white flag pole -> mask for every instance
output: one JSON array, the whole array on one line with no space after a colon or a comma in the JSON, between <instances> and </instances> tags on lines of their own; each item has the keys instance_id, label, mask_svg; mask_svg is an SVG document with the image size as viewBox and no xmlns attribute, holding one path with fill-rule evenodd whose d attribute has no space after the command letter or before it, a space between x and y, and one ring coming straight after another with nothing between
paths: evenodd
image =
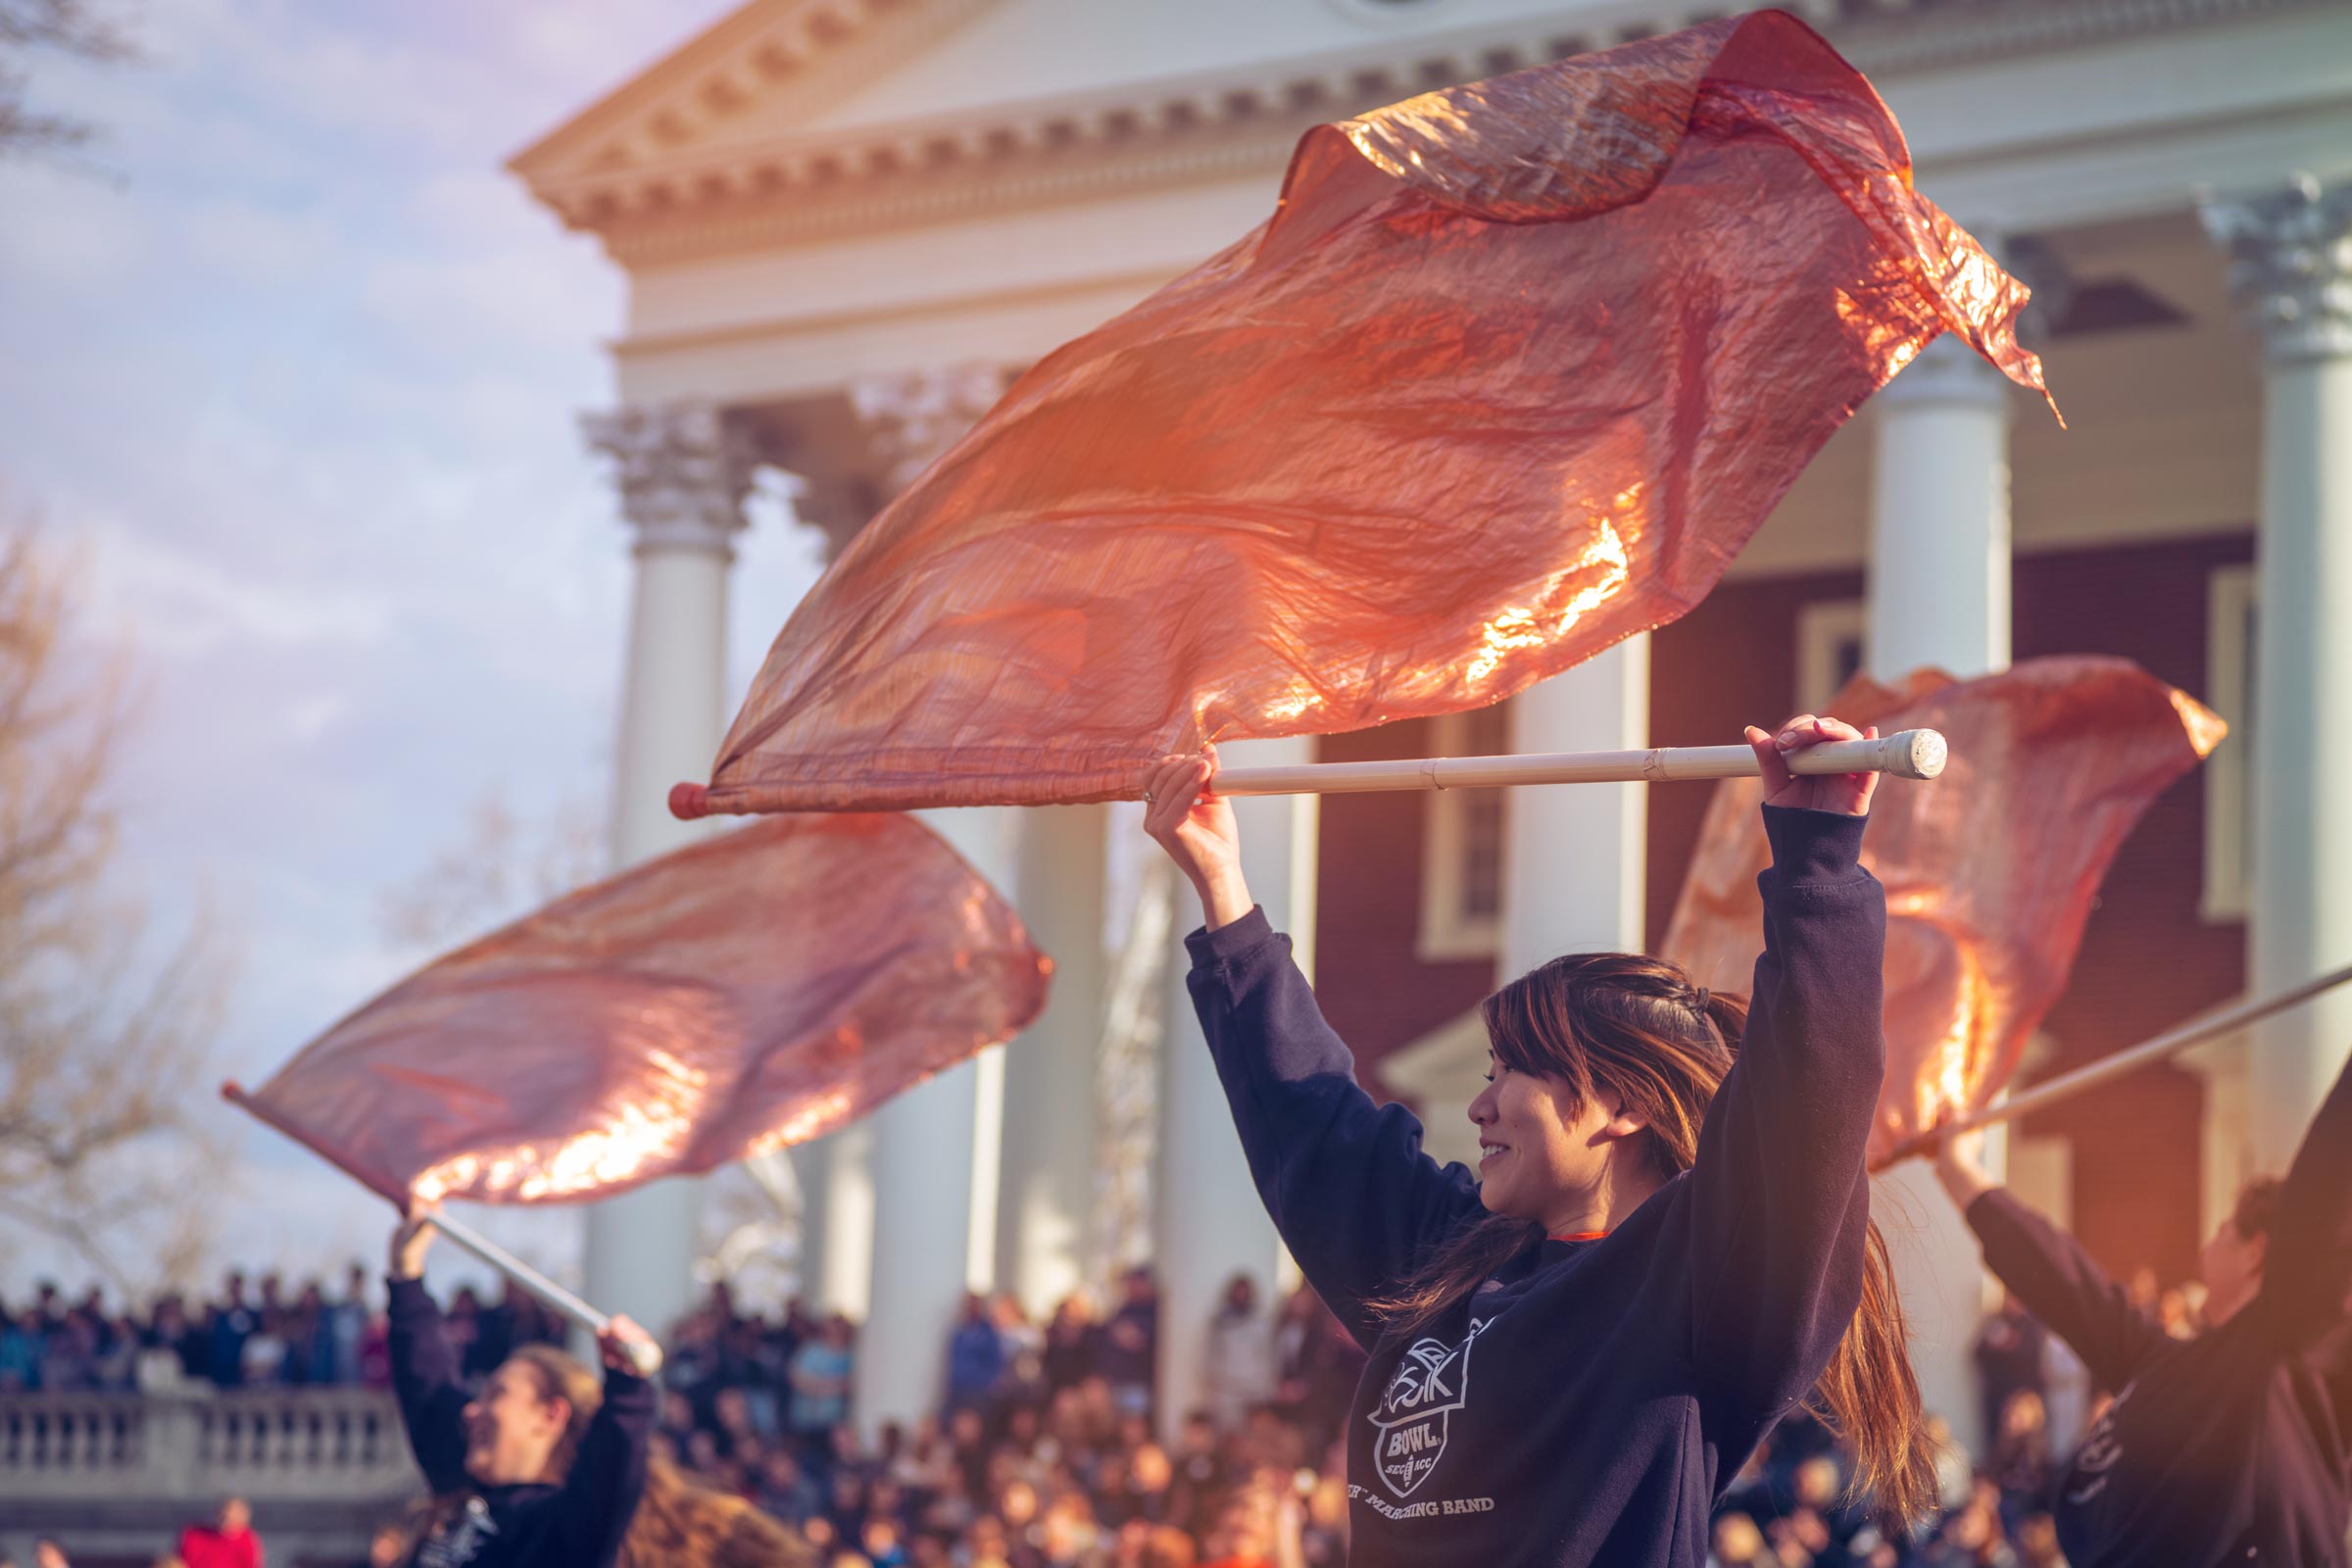
<instances>
[{"instance_id":1,"label":"white flag pole","mask_svg":"<svg viewBox=\"0 0 2352 1568\"><path fill-rule=\"evenodd\" d=\"M1757 776L1756 756L1744 744L1612 752L1427 759L1230 768L1218 772L1213 789L1220 795L1330 794L1407 789L1444 789L1523 784L1658 782ZM1937 778L1945 764L1948 750L1940 733L1921 728L1875 739L1820 743L1788 756L1791 772L1807 775L1876 772L1922 780Z\"/></svg>"},{"instance_id":2,"label":"white flag pole","mask_svg":"<svg viewBox=\"0 0 2352 1568\"><path fill-rule=\"evenodd\" d=\"M2234 1032L2352 980L2352 965L2343 966L2272 997L2246 1002L2195 1019L2134 1047L2129 1048L2079 1069L2048 1080L1990 1106L1905 1140L1871 1167L1875 1173L1915 1154L1934 1154L1943 1138L2009 1121L2173 1055L2191 1047Z\"/></svg>"}]
</instances>

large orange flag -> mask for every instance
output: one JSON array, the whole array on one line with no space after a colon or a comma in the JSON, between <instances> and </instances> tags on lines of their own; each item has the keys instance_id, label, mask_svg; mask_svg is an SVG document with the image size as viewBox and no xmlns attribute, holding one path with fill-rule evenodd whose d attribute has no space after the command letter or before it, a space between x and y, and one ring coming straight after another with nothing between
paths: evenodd
<instances>
[{"instance_id":1,"label":"large orange flag","mask_svg":"<svg viewBox=\"0 0 2352 1568\"><path fill-rule=\"evenodd\" d=\"M722 747L710 787L679 792L683 813L1068 802L1137 796L1154 760L1213 740L1338 731L1486 705L1681 614L1701 598L1823 441L1939 331L1956 331L2021 384L2042 385L2011 328L2027 292L1912 185L1901 132L1869 84L1795 18L1766 11L1411 100L1306 133L1268 223L1120 318L1053 354L861 532L787 623Z\"/></svg>"},{"instance_id":2,"label":"large orange flag","mask_svg":"<svg viewBox=\"0 0 2352 1568\"><path fill-rule=\"evenodd\" d=\"M305 1048L256 1094L228 1096L397 1202L450 1199L532 1204L604 1196L662 1175L702 1171L836 1129L922 1079L1016 1033L1042 1010L1050 968L1011 910L938 836L909 816L779 817L693 845L574 894L428 966L354 1012Z\"/></svg>"},{"instance_id":3,"label":"large orange flag","mask_svg":"<svg viewBox=\"0 0 2352 1568\"><path fill-rule=\"evenodd\" d=\"M1897 691L1858 678L1829 708L1851 723L1942 731L1951 747L1939 781L1881 780L1862 858L1886 889L1888 923L1885 1023L1888 1059L1872 1155L1954 1113L1984 1107L2009 1081L2034 1030L2063 990L2097 889L2119 848L2156 794L2209 754L2226 732L2224 721L2192 699L2117 658L2068 657L2031 661L1998 674L1960 683L1936 671L1918 671ZM1758 815L1760 779L1719 784L1662 948L1705 986L1742 992L1749 986L1762 909L1755 879L1770 858Z\"/></svg>"}]
</instances>

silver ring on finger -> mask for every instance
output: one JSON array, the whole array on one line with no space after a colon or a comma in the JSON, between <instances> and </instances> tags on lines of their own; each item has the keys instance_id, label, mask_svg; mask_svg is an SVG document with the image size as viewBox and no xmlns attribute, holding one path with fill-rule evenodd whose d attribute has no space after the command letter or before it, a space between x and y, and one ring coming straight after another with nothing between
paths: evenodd
<instances>
[{"instance_id":1,"label":"silver ring on finger","mask_svg":"<svg viewBox=\"0 0 2352 1568\"><path fill-rule=\"evenodd\" d=\"M1154 798L1152 792L1148 789L1143 792L1143 800L1148 804L1153 802Z\"/></svg>"}]
</instances>

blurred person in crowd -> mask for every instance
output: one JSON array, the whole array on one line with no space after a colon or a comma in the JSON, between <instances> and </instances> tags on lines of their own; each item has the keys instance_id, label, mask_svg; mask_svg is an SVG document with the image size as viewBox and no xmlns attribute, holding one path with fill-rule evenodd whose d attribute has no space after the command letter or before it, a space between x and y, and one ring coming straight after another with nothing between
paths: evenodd
<instances>
[{"instance_id":1,"label":"blurred person in crowd","mask_svg":"<svg viewBox=\"0 0 2352 1568\"><path fill-rule=\"evenodd\" d=\"M1206 1532L1224 1501L1229 1485L1223 1446L1209 1411L1196 1410L1187 1415L1179 1431L1177 1446L1172 1458L1174 1471L1169 1507L1171 1522L1199 1539Z\"/></svg>"},{"instance_id":2,"label":"blurred person in crowd","mask_svg":"<svg viewBox=\"0 0 2352 1568\"><path fill-rule=\"evenodd\" d=\"M848 1419L854 1373L853 1329L847 1316L836 1314L826 1320L818 1332L799 1346L788 1370L787 1428L818 1465L825 1463L831 1433Z\"/></svg>"},{"instance_id":3,"label":"blurred person in crowd","mask_svg":"<svg viewBox=\"0 0 2352 1568\"><path fill-rule=\"evenodd\" d=\"M1411 1114L1371 1102L1283 940L1249 896L1233 808L1214 793L1214 756L1167 759L1148 787L1147 829L1193 883L1203 909L1188 983L1259 1194L1306 1277L1373 1354L1350 1417L1351 1552L1360 1564L1438 1560L1679 1567L1704 1558L1711 1500L1755 1445L1801 1402L1827 1404L1857 1452L1856 1488L1906 1522L1932 1508L1935 1473L1884 1244L1871 1223L1864 1155L1884 1072L1885 893L1858 860L1876 774L1796 775L1793 753L1858 732L1810 714L1746 735L1765 784L1764 949L1754 970L1754 1004L1711 993L1675 965L1637 955L1571 955L1514 980L1485 1004L1493 1073L1469 1111L1481 1134L1481 1176L1429 1159Z\"/></svg>"},{"instance_id":4,"label":"blurred person in crowd","mask_svg":"<svg viewBox=\"0 0 2352 1568\"><path fill-rule=\"evenodd\" d=\"M35 1542L33 1549L33 1568L71 1568L71 1560L61 1543L52 1538L43 1538Z\"/></svg>"},{"instance_id":5,"label":"blurred person in crowd","mask_svg":"<svg viewBox=\"0 0 2352 1568\"><path fill-rule=\"evenodd\" d=\"M1113 1568L1195 1568L1196 1546L1191 1537L1169 1526L1139 1523L1122 1528L1116 1540L1112 1559Z\"/></svg>"},{"instance_id":6,"label":"blurred person in crowd","mask_svg":"<svg viewBox=\"0 0 2352 1568\"><path fill-rule=\"evenodd\" d=\"M2028 1388L2014 1392L2000 1413L1984 1470L2000 1491L2004 1526L2013 1536L2027 1513L2045 1507L2053 1472L2045 1404L2040 1396Z\"/></svg>"},{"instance_id":7,"label":"blurred person in crowd","mask_svg":"<svg viewBox=\"0 0 2352 1568\"><path fill-rule=\"evenodd\" d=\"M994 1396L1000 1404L1018 1406L1043 1406L1051 1393L1044 1369L1044 1331L1030 1320L1017 1296L1004 1291L993 1298L990 1313L1002 1347L1003 1369Z\"/></svg>"},{"instance_id":8,"label":"blurred person in crowd","mask_svg":"<svg viewBox=\"0 0 2352 1568\"><path fill-rule=\"evenodd\" d=\"M45 1338L37 1314L28 1309L20 1314L11 1314L0 1307L0 1392L37 1389L40 1385L40 1369L46 1347Z\"/></svg>"},{"instance_id":9,"label":"blurred person in crowd","mask_svg":"<svg viewBox=\"0 0 2352 1568\"><path fill-rule=\"evenodd\" d=\"M322 1338L329 1382L346 1388L362 1383L362 1350L369 1318L368 1284L366 1267L355 1261L348 1267L342 1295L322 1309Z\"/></svg>"},{"instance_id":10,"label":"blurred person in crowd","mask_svg":"<svg viewBox=\"0 0 2352 1568\"><path fill-rule=\"evenodd\" d=\"M2018 1568L2018 1556L2006 1538L2001 1519L1998 1491L1989 1481L1978 1482L1967 1504L1944 1519L1920 1558L1922 1568Z\"/></svg>"},{"instance_id":11,"label":"blurred person in crowd","mask_svg":"<svg viewBox=\"0 0 2352 1568\"><path fill-rule=\"evenodd\" d=\"M1276 1397L1288 1416L1300 1427L1311 1449L1320 1452L1342 1430L1367 1356L1312 1287L1303 1282L1285 1304L1277 1335L1279 1373Z\"/></svg>"},{"instance_id":12,"label":"blurred person in crowd","mask_svg":"<svg viewBox=\"0 0 2352 1568\"><path fill-rule=\"evenodd\" d=\"M1708 1568L1779 1568L1777 1559L1768 1546L1762 1531L1753 1518L1741 1511L1730 1510L1717 1515L1713 1521Z\"/></svg>"},{"instance_id":13,"label":"blurred person in crowd","mask_svg":"<svg viewBox=\"0 0 2352 1568\"><path fill-rule=\"evenodd\" d=\"M1056 1393L1073 1388L1096 1368L1101 1336L1090 1298L1082 1291L1065 1298L1056 1307L1047 1327L1042 1354L1043 1369L1050 1392Z\"/></svg>"},{"instance_id":14,"label":"blurred person in crowd","mask_svg":"<svg viewBox=\"0 0 2352 1568\"><path fill-rule=\"evenodd\" d=\"M1981 1422L1979 1430L1988 1436L1998 1431L2001 1415L2013 1395L2022 1389L2043 1394L2042 1347L2048 1337L2044 1329L2013 1295L2005 1292L1999 1309L1985 1318L1975 1338L1972 1353L1978 1376Z\"/></svg>"},{"instance_id":15,"label":"blurred person in crowd","mask_svg":"<svg viewBox=\"0 0 2352 1568\"><path fill-rule=\"evenodd\" d=\"M1122 1281L1122 1298L1103 1329L1095 1368L1105 1379L1119 1410L1156 1420L1157 1352L1159 1332L1159 1292L1155 1277L1148 1265L1129 1268Z\"/></svg>"},{"instance_id":16,"label":"blurred person in crowd","mask_svg":"<svg viewBox=\"0 0 2352 1568\"><path fill-rule=\"evenodd\" d=\"M2352 1068L2345 1069L2322 1104L2283 1181L2262 1177L2249 1184L2200 1253L2208 1331L2183 1342L2111 1280L2075 1241L2019 1201L1983 1168L1983 1133L1947 1135L1936 1152L1936 1175L1983 1243L1986 1266L2084 1360L2094 1381L2118 1393L2057 1481L2052 1508L2063 1551L2082 1568L2146 1564L2181 1568L2239 1562L2342 1563L2352 1499L2352 1455L2342 1435L2352 1426L2352 1362L2345 1357L2347 1291L2352 1291Z\"/></svg>"},{"instance_id":17,"label":"blurred person in crowd","mask_svg":"<svg viewBox=\"0 0 2352 1568\"><path fill-rule=\"evenodd\" d=\"M189 1568L264 1568L264 1544L252 1526L251 1509L244 1498L232 1495L222 1501L213 1521L188 1525L181 1533L178 1543L178 1555Z\"/></svg>"},{"instance_id":18,"label":"blurred person in crowd","mask_svg":"<svg viewBox=\"0 0 2352 1568\"><path fill-rule=\"evenodd\" d=\"M1229 1430L1241 1426L1251 1406L1267 1398L1277 1384L1274 1324L1258 1309L1256 1282L1248 1274L1236 1274L1227 1282L1222 1300L1209 1325L1202 1370L1202 1397L1221 1426Z\"/></svg>"},{"instance_id":19,"label":"blurred person in crowd","mask_svg":"<svg viewBox=\"0 0 2352 1568\"><path fill-rule=\"evenodd\" d=\"M231 1270L224 1278L221 1299L211 1308L205 1327L208 1348L206 1375L217 1387L231 1388L243 1385L245 1342L259 1329L259 1316L246 1298L244 1274Z\"/></svg>"},{"instance_id":20,"label":"blurred person in crowd","mask_svg":"<svg viewBox=\"0 0 2352 1568\"><path fill-rule=\"evenodd\" d=\"M407 1558L409 1543L407 1533L398 1523L387 1523L377 1527L372 1533L363 1568L403 1568Z\"/></svg>"},{"instance_id":21,"label":"blurred person in crowd","mask_svg":"<svg viewBox=\"0 0 2352 1568\"><path fill-rule=\"evenodd\" d=\"M987 1298L977 1292L965 1292L947 1349L946 1411L950 1415L961 1409L985 1410L1004 1369L1004 1347L992 1316Z\"/></svg>"},{"instance_id":22,"label":"blurred person in crowd","mask_svg":"<svg viewBox=\"0 0 2352 1568\"><path fill-rule=\"evenodd\" d=\"M2015 1546L2022 1568L2069 1568L2059 1545L2054 1520L2046 1513L2033 1513L2022 1520L2015 1534Z\"/></svg>"}]
</instances>

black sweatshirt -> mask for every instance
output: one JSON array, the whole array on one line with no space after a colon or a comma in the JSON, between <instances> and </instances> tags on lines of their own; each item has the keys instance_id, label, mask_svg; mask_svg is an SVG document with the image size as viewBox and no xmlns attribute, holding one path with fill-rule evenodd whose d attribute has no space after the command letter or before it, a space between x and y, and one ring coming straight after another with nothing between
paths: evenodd
<instances>
[{"instance_id":1,"label":"black sweatshirt","mask_svg":"<svg viewBox=\"0 0 2352 1568\"><path fill-rule=\"evenodd\" d=\"M1863 1157L1882 1075L1883 890L1857 863L1862 818L1767 808L1775 866L1763 874L1765 943L1740 1058L1707 1111L1694 1169L1672 1179L1601 1241L1539 1244L1419 1333L1382 1335L1362 1304L1404 1279L1437 1244L1483 1213L1472 1173L1422 1154L1420 1124L1399 1105L1376 1106L1354 1081L1351 1058L1261 912L1191 939L1191 987L1259 1194L1305 1275L1370 1354L1346 1430L1355 1568L1399 1564L1695 1568L1707 1558L1711 1505L1765 1434L1808 1393L1860 1302L1869 1203Z\"/></svg>"},{"instance_id":2,"label":"black sweatshirt","mask_svg":"<svg viewBox=\"0 0 2352 1568\"><path fill-rule=\"evenodd\" d=\"M2220 1326L2187 1343L2171 1339L2068 1237L2000 1189L1980 1196L1966 1211L1990 1268L2033 1313L2076 1349L2096 1381L2119 1396L2088 1435L2056 1493L2056 1517L2063 1548L2073 1568L2195 1568L2228 1563L2281 1568L2343 1564L2352 1481L2352 1363L2344 1305L2352 1272L2352 1070L2348 1068L2325 1101L2286 1177L2256 1298Z\"/></svg>"},{"instance_id":3,"label":"black sweatshirt","mask_svg":"<svg viewBox=\"0 0 2352 1568\"><path fill-rule=\"evenodd\" d=\"M436 1304L419 1280L389 1281L389 1347L394 1385L413 1450L435 1496L469 1494L464 1511L442 1519L410 1558L416 1568L611 1568L645 1489L654 1407L653 1390L645 1380L608 1367L603 1396L563 1484L476 1487L463 1468L467 1443L462 1411L469 1396L458 1381L459 1364Z\"/></svg>"}]
</instances>

